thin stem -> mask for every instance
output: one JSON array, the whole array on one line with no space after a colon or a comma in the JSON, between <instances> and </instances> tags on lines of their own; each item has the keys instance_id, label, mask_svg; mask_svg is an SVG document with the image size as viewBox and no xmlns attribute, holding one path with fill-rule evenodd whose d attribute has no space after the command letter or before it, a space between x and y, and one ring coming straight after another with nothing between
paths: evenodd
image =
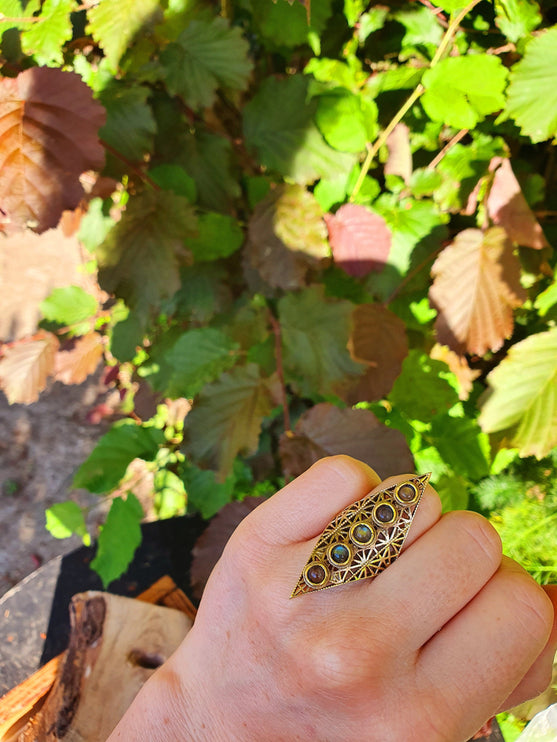
<instances>
[{"instance_id":1,"label":"thin stem","mask_svg":"<svg viewBox=\"0 0 557 742\"><path fill-rule=\"evenodd\" d=\"M282 352L282 341L280 324L270 310L269 313L270 322L275 338L275 357L277 370L281 391L281 399L283 414L285 432L288 434L291 430L291 424L284 376Z\"/></svg>"},{"instance_id":2,"label":"thin stem","mask_svg":"<svg viewBox=\"0 0 557 742\"><path fill-rule=\"evenodd\" d=\"M388 306L396 297L404 286L408 284L428 263L433 261L444 248L444 245L434 251L416 266L413 270L408 273L387 299L383 302L384 306Z\"/></svg>"},{"instance_id":3,"label":"thin stem","mask_svg":"<svg viewBox=\"0 0 557 742\"><path fill-rule=\"evenodd\" d=\"M428 165L426 169L431 171L435 169L445 156L449 150L464 138L469 131L469 129L462 129L454 135L451 139L435 157Z\"/></svg>"},{"instance_id":4,"label":"thin stem","mask_svg":"<svg viewBox=\"0 0 557 742\"><path fill-rule=\"evenodd\" d=\"M148 175L144 172L141 169L104 140L100 139L101 145L119 159L133 172L141 178L141 180L147 183L155 190L160 191L161 189L159 185Z\"/></svg>"}]
</instances>

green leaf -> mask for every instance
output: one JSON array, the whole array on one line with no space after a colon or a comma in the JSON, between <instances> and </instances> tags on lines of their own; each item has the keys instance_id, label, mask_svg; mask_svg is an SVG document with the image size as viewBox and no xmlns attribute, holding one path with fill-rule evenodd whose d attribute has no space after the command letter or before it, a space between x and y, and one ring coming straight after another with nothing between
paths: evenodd
<instances>
[{"instance_id":1,"label":"green leaf","mask_svg":"<svg viewBox=\"0 0 557 742\"><path fill-rule=\"evenodd\" d=\"M155 508L159 519L165 519L184 514L186 506L186 492L184 482L175 474L171 471L165 469L161 469L156 472L154 479L155 496L154 501Z\"/></svg>"},{"instance_id":2,"label":"green leaf","mask_svg":"<svg viewBox=\"0 0 557 742\"><path fill-rule=\"evenodd\" d=\"M356 95L345 88L336 88L331 92L318 97L318 104L315 116L316 123L323 136L331 147L344 152L360 152L365 149L367 142L373 141L377 133L377 108L374 102Z\"/></svg>"},{"instance_id":3,"label":"green leaf","mask_svg":"<svg viewBox=\"0 0 557 742\"><path fill-rule=\"evenodd\" d=\"M103 50L109 66L115 71L122 57L138 37L147 33L161 19L161 12L158 0L101 0L97 5L88 9L87 14L90 22L86 30L90 33Z\"/></svg>"},{"instance_id":4,"label":"green leaf","mask_svg":"<svg viewBox=\"0 0 557 742\"><path fill-rule=\"evenodd\" d=\"M21 35L22 50L26 53L35 57L35 61L41 65L62 65L64 60L62 49L64 43L72 38L72 26L70 18L70 14L74 8L75 4L74 0L45 0L37 21L29 26ZM29 8L25 8L25 16L29 14Z\"/></svg>"},{"instance_id":5,"label":"green leaf","mask_svg":"<svg viewBox=\"0 0 557 742\"><path fill-rule=\"evenodd\" d=\"M190 266L181 270L181 287L174 297L177 312L181 315L189 318L193 324L207 323L217 311L225 311L228 306L228 287L224 285L225 271L218 265L209 263Z\"/></svg>"},{"instance_id":6,"label":"green leaf","mask_svg":"<svg viewBox=\"0 0 557 742\"><path fill-rule=\"evenodd\" d=\"M228 476L224 482L217 481L215 472L208 470L202 470L190 464L186 471L185 477L188 505L188 510L198 511L205 520L214 516L221 508L232 500L234 485L234 476Z\"/></svg>"},{"instance_id":7,"label":"green leaf","mask_svg":"<svg viewBox=\"0 0 557 742\"><path fill-rule=\"evenodd\" d=\"M81 288L77 286L66 287L54 289L47 298L42 301L39 308L46 319L64 326L71 326L83 321L95 315L98 308L98 304L96 299Z\"/></svg>"},{"instance_id":8,"label":"green leaf","mask_svg":"<svg viewBox=\"0 0 557 742\"><path fill-rule=\"evenodd\" d=\"M139 85L130 87L114 80L101 91L99 99L107 111L106 125L99 130L99 137L124 157L133 162L142 162L145 155L152 150L156 125L151 108L147 102L149 91L146 87Z\"/></svg>"},{"instance_id":9,"label":"green leaf","mask_svg":"<svg viewBox=\"0 0 557 742\"><path fill-rule=\"evenodd\" d=\"M197 187L195 181L186 171L183 167L173 164L163 164L149 170L148 176L163 189L172 191L177 195L187 198L192 204L197 200Z\"/></svg>"},{"instance_id":10,"label":"green leaf","mask_svg":"<svg viewBox=\"0 0 557 742\"><path fill-rule=\"evenodd\" d=\"M140 503L133 493L128 492L126 500L118 497L113 500L104 525L99 535L97 553L90 566L100 576L105 590L110 583L122 575L130 564L137 548L141 542L141 532L140 523L144 515L142 507Z\"/></svg>"},{"instance_id":11,"label":"green leaf","mask_svg":"<svg viewBox=\"0 0 557 742\"><path fill-rule=\"evenodd\" d=\"M505 112L507 116L513 119L520 128L523 135L530 137L535 144L557 135L557 26L528 42L523 59L512 67L511 71L507 105Z\"/></svg>"},{"instance_id":12,"label":"green leaf","mask_svg":"<svg viewBox=\"0 0 557 742\"><path fill-rule=\"evenodd\" d=\"M504 91L508 74L499 57L482 54L458 57L451 57L443 60L423 74L422 82L426 89L421 99L425 111L432 120L460 128L473 128L488 115L502 109L505 104Z\"/></svg>"},{"instance_id":13,"label":"green leaf","mask_svg":"<svg viewBox=\"0 0 557 742\"><path fill-rule=\"evenodd\" d=\"M365 370L365 366L352 361L347 346L350 333L353 305L347 301L335 301L325 298L323 286L313 286L301 292L289 294L280 299L278 305L282 336L286 381L294 387L300 395L311 398L318 394L324 395L338 393Z\"/></svg>"},{"instance_id":14,"label":"green leaf","mask_svg":"<svg viewBox=\"0 0 557 742\"><path fill-rule=\"evenodd\" d=\"M332 88L339 87L358 92L360 83L364 82L366 77L361 67L361 63L354 64L350 65L346 62L335 59L323 58L319 58L313 57L307 64L304 69L304 74L311 74L318 82L323 83Z\"/></svg>"},{"instance_id":15,"label":"green leaf","mask_svg":"<svg viewBox=\"0 0 557 742\"><path fill-rule=\"evenodd\" d=\"M406 31L401 43L403 49L410 47L420 47L424 46L429 47L430 51L435 51L441 40L443 35L443 30L436 17L429 8L422 6L407 6L403 9L398 11L393 14L394 19L405 27Z\"/></svg>"},{"instance_id":16,"label":"green leaf","mask_svg":"<svg viewBox=\"0 0 557 742\"><path fill-rule=\"evenodd\" d=\"M79 468L74 477L73 486L77 488L84 488L94 493L100 494L109 492L117 486L124 475L128 466L137 457L151 462L155 457L160 446L164 441L164 437L161 431L150 427L143 427L127 420L123 420L118 422L104 435L100 439L90 455Z\"/></svg>"},{"instance_id":17,"label":"green leaf","mask_svg":"<svg viewBox=\"0 0 557 742\"><path fill-rule=\"evenodd\" d=\"M451 14L464 8L467 4L465 0L436 0L436 6L442 9Z\"/></svg>"},{"instance_id":18,"label":"green leaf","mask_svg":"<svg viewBox=\"0 0 557 742\"><path fill-rule=\"evenodd\" d=\"M179 288L179 260L185 254L184 240L196 232L196 219L193 209L186 199L169 191L147 190L130 199L121 219L108 234L106 239L96 250L100 266L99 281L104 289L124 299L130 308L146 312L153 307L157 307L162 299L171 295Z\"/></svg>"},{"instance_id":19,"label":"green leaf","mask_svg":"<svg viewBox=\"0 0 557 742\"><path fill-rule=\"evenodd\" d=\"M429 421L436 415L449 409L458 402L458 396L456 390L441 376L446 370L446 365L439 361L433 360L426 354L418 350L411 350L403 363L401 374L395 382L392 390L388 398L390 402L412 419Z\"/></svg>"},{"instance_id":20,"label":"green leaf","mask_svg":"<svg viewBox=\"0 0 557 742\"><path fill-rule=\"evenodd\" d=\"M198 461L207 463L219 471L221 478L231 471L235 457L240 453L251 455L257 450L262 421L271 411L273 406L272 397L276 381L261 378L258 367L252 363L244 367L240 367L222 375L217 381L205 386L185 421L185 430L187 434L186 450Z\"/></svg>"},{"instance_id":21,"label":"green leaf","mask_svg":"<svg viewBox=\"0 0 557 742\"><path fill-rule=\"evenodd\" d=\"M61 502L53 505L45 511L46 517L46 528L54 538L62 539L67 538L75 534L82 538L84 545L89 546L91 541L85 522L84 513L81 507L76 503L72 501Z\"/></svg>"},{"instance_id":22,"label":"green leaf","mask_svg":"<svg viewBox=\"0 0 557 742\"><path fill-rule=\"evenodd\" d=\"M79 240L83 243L88 250L92 252L104 241L115 222L109 213L111 203L104 201L100 198L94 198L89 202L87 213L82 217L77 235Z\"/></svg>"},{"instance_id":23,"label":"green leaf","mask_svg":"<svg viewBox=\"0 0 557 742\"><path fill-rule=\"evenodd\" d=\"M489 474L489 442L486 434L482 432L475 419L454 417L445 414L437 416L432 420L430 438L444 460L456 473L474 481L481 479Z\"/></svg>"},{"instance_id":24,"label":"green leaf","mask_svg":"<svg viewBox=\"0 0 557 742\"><path fill-rule=\"evenodd\" d=\"M111 334L110 341L110 351L118 361L123 362L131 361L135 356L137 351L137 347L142 345L146 329L146 325L145 316L137 312L131 311L121 303L126 311L114 323Z\"/></svg>"},{"instance_id":25,"label":"green leaf","mask_svg":"<svg viewBox=\"0 0 557 742\"><path fill-rule=\"evenodd\" d=\"M343 172L347 174L355 161L352 155L336 151L327 144L313 122L317 101L307 102L309 80L299 74L285 79L266 78L256 95L244 108L244 133L247 146L256 150L261 164L300 184L308 184L320 177L336 177Z\"/></svg>"},{"instance_id":26,"label":"green leaf","mask_svg":"<svg viewBox=\"0 0 557 742\"><path fill-rule=\"evenodd\" d=\"M244 240L244 234L236 219L232 217L213 212L200 215L198 219L198 235L186 239L186 246L191 251L196 262L206 262L228 257L240 248Z\"/></svg>"},{"instance_id":27,"label":"green leaf","mask_svg":"<svg viewBox=\"0 0 557 742\"><path fill-rule=\"evenodd\" d=\"M497 14L495 22L497 26L501 31L511 42L515 43L526 37L536 28L540 25L542 18L539 5L533 0L495 0L495 6L497 10Z\"/></svg>"},{"instance_id":28,"label":"green leaf","mask_svg":"<svg viewBox=\"0 0 557 742\"><path fill-rule=\"evenodd\" d=\"M435 488L441 500L443 513L455 510L463 510L467 509L469 500L469 494L467 482L463 477L452 474L443 474L435 483Z\"/></svg>"},{"instance_id":29,"label":"green leaf","mask_svg":"<svg viewBox=\"0 0 557 742\"><path fill-rule=\"evenodd\" d=\"M246 90L253 65L248 57L248 44L242 37L240 27L230 28L227 21L222 18L215 18L211 23L203 21L192 21L174 43L169 44L159 57L164 69L164 76L168 89L172 94L181 96L190 107L196 110L211 106L214 101L217 88L222 87L234 90Z\"/></svg>"},{"instance_id":30,"label":"green leaf","mask_svg":"<svg viewBox=\"0 0 557 742\"><path fill-rule=\"evenodd\" d=\"M557 280L536 297L534 305L541 317L546 315L551 308L557 304Z\"/></svg>"},{"instance_id":31,"label":"green leaf","mask_svg":"<svg viewBox=\"0 0 557 742\"><path fill-rule=\"evenodd\" d=\"M507 356L487 377L490 388L483 404L479 422L483 430L488 433L507 431L506 439L508 446L518 448L521 456L535 455L538 459L548 454L557 444L557 327L548 331L532 335L511 347Z\"/></svg>"},{"instance_id":32,"label":"green leaf","mask_svg":"<svg viewBox=\"0 0 557 742\"><path fill-rule=\"evenodd\" d=\"M291 47L306 43L320 36L331 13L332 0L320 0L312 5L308 21L308 15L304 5L297 2L292 4L281 0L271 3L258 0L252 0L251 4L254 19L263 38L274 43L278 47Z\"/></svg>"},{"instance_id":33,"label":"green leaf","mask_svg":"<svg viewBox=\"0 0 557 742\"><path fill-rule=\"evenodd\" d=\"M183 333L174 345L165 355L165 359L173 369L168 389L168 394L173 397L181 397L192 398L209 382L214 380L224 371L232 367L236 363L237 358L234 352L239 346L233 342L222 332L214 328L207 327L198 329L193 329Z\"/></svg>"}]
</instances>

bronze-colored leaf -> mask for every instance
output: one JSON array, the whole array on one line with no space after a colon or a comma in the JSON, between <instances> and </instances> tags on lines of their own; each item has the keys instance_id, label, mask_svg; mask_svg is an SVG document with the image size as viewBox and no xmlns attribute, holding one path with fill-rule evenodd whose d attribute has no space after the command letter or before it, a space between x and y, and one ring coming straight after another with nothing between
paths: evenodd
<instances>
[{"instance_id":1,"label":"bronze-colored leaf","mask_svg":"<svg viewBox=\"0 0 557 742\"><path fill-rule=\"evenodd\" d=\"M449 369L456 377L458 384L458 390L459 398L464 401L468 398L472 390L474 380L480 375L480 371L471 369L465 357L457 354L446 346L436 343L432 348L429 355L432 359L441 361L447 365Z\"/></svg>"},{"instance_id":2,"label":"bronze-colored leaf","mask_svg":"<svg viewBox=\"0 0 557 742\"><path fill-rule=\"evenodd\" d=\"M313 195L300 185L284 185L277 188L256 206L249 225L245 254L249 265L256 270L264 281L271 286L288 290L303 287L308 269L320 267L330 254L327 238L327 231L319 204Z\"/></svg>"},{"instance_id":3,"label":"bronze-colored leaf","mask_svg":"<svg viewBox=\"0 0 557 742\"><path fill-rule=\"evenodd\" d=\"M84 193L78 177L85 171L101 169L104 162L104 151L98 140L98 130L105 122L105 110L93 97L92 92L77 74L52 68L33 67L21 73L15 78L3 78L0 82L0 203L5 216L4 231L10 233L30 226L38 232L56 226L64 209L74 209Z\"/></svg>"},{"instance_id":4,"label":"bronze-colored leaf","mask_svg":"<svg viewBox=\"0 0 557 742\"><path fill-rule=\"evenodd\" d=\"M283 435L280 442L280 453L284 474L288 477L297 477L316 461L323 457L336 454L347 454L367 463L383 478L391 475L414 471L413 459L403 434L380 423L371 411L360 409L341 409L330 403L320 403L308 410L300 417L293 433Z\"/></svg>"},{"instance_id":5,"label":"bronze-colored leaf","mask_svg":"<svg viewBox=\"0 0 557 742\"><path fill-rule=\"evenodd\" d=\"M481 356L488 350L497 351L513 331L513 309L521 305L526 299L526 294L520 283L520 266L505 230L495 227L484 232L477 229L468 229L458 234L452 244L445 248L432 267L433 284L429 293L430 301L439 313L435 325L438 341L460 354L467 352Z\"/></svg>"},{"instance_id":6,"label":"bronze-colored leaf","mask_svg":"<svg viewBox=\"0 0 557 742\"><path fill-rule=\"evenodd\" d=\"M373 213L363 206L354 204L345 204L339 208L335 214L325 214L325 219L329 234L329 239L335 263L348 274L357 277L361 277L372 271L379 271L383 269L387 260L391 247L392 237L391 232L382 216Z\"/></svg>"},{"instance_id":7,"label":"bronze-colored leaf","mask_svg":"<svg viewBox=\"0 0 557 742\"><path fill-rule=\"evenodd\" d=\"M95 371L103 354L103 345L102 338L97 332L92 332L75 340L71 349L58 351L55 361L55 379L66 384L79 384Z\"/></svg>"},{"instance_id":8,"label":"bronze-colored leaf","mask_svg":"<svg viewBox=\"0 0 557 742\"><path fill-rule=\"evenodd\" d=\"M0 384L3 389L10 404L18 403L27 404L37 401L40 392L44 390L47 379L54 370L55 356L59 343L55 335L42 331L32 339L21 341L6 349L0 363Z\"/></svg>"},{"instance_id":9,"label":"bronze-colored leaf","mask_svg":"<svg viewBox=\"0 0 557 742\"><path fill-rule=\"evenodd\" d=\"M530 208L524 196L514 173L509 159L494 158L490 165L490 170L495 169L494 179L487 200L487 210L490 217L496 225L503 227L511 240L523 246L539 249L549 246L539 222Z\"/></svg>"},{"instance_id":10,"label":"bronze-colored leaf","mask_svg":"<svg viewBox=\"0 0 557 742\"><path fill-rule=\"evenodd\" d=\"M209 525L196 542L192 550L192 561L190 571L190 582L194 597L200 599L207 581L215 565L220 558L228 540L241 521L259 505L267 499L263 497L246 497L241 502L237 501L227 504L214 516Z\"/></svg>"},{"instance_id":11,"label":"bronze-colored leaf","mask_svg":"<svg viewBox=\"0 0 557 742\"><path fill-rule=\"evenodd\" d=\"M352 315L352 329L348 344L348 348L353 359L368 365L367 371L355 384L344 398L352 404L361 401L373 401L381 399L388 394L401 371L402 363L408 352L408 341L404 322L381 304L363 304L356 307Z\"/></svg>"}]
</instances>

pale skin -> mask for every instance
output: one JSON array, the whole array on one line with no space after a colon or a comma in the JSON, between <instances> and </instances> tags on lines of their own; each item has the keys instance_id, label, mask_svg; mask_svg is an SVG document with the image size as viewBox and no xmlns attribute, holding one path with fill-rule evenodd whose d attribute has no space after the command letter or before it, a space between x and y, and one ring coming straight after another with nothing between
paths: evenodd
<instances>
[{"instance_id":1,"label":"pale skin","mask_svg":"<svg viewBox=\"0 0 557 742\"><path fill-rule=\"evenodd\" d=\"M369 467L344 455L321 460L248 516L233 534L207 585L194 626L174 655L152 676L110 737L108 742L178 742L354 742L465 742L492 714L535 696L549 684L557 640L553 606L557 604L557 588L540 588L517 563L503 556L500 539L490 524L478 514L459 512L442 515L439 497L428 484L399 559L373 580L364 580L288 599L320 533L339 511L368 493L411 476L397 476L383 483Z\"/></svg>"}]
</instances>

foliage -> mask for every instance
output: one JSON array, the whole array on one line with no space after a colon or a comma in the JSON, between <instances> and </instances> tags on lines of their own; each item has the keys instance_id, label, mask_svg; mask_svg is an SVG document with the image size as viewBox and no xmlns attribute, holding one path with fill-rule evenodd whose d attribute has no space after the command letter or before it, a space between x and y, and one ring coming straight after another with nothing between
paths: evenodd
<instances>
[{"instance_id":1,"label":"foliage","mask_svg":"<svg viewBox=\"0 0 557 742\"><path fill-rule=\"evenodd\" d=\"M557 27L547 2L463 2L369 4L359 1L234 0L219 7L208 0L95 0L79 5L72 0L0 0L0 204L1 208L0 383L10 402L31 404L51 380L78 384L104 360L106 381L120 391L115 423L77 471L73 484L113 498L93 565L106 585L126 568L140 539L141 508L129 473L139 460L150 483L152 507L159 518L194 510L207 518L246 494L267 495L323 455L342 452L361 457L385 476L407 470L430 471L446 509L473 507L490 516L512 552L542 581L553 575L556 495L550 484L557 467L557 368L555 255L557 196L555 177ZM86 514L73 502L48 509L47 526L56 538L76 533L87 542Z\"/></svg>"}]
</instances>

